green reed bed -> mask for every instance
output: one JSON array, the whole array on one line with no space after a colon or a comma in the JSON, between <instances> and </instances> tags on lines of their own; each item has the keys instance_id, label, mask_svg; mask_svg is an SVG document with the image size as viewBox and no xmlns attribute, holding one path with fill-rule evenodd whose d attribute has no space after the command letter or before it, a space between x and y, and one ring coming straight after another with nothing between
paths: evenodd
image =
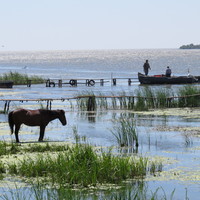
<instances>
[{"instance_id":1,"label":"green reed bed","mask_svg":"<svg viewBox=\"0 0 200 200\"><path fill-rule=\"evenodd\" d=\"M4 81L7 80L13 81L15 85L27 84L27 81L30 80L31 80L32 84L43 83L44 83L44 79L40 77L35 75L31 76L26 75L28 74L22 74L17 72L13 72L11 71L9 72L4 74L0 76L0 80Z\"/></svg>"},{"instance_id":2,"label":"green reed bed","mask_svg":"<svg viewBox=\"0 0 200 200\"><path fill-rule=\"evenodd\" d=\"M178 93L179 93L180 98L178 98L178 106L181 107L196 107L200 106L200 88L198 87L196 87L189 85L179 89Z\"/></svg>"},{"instance_id":3,"label":"green reed bed","mask_svg":"<svg viewBox=\"0 0 200 200\"><path fill-rule=\"evenodd\" d=\"M34 157L28 156L21 160L17 162L13 162L8 164L8 171L9 173L31 178L34 177L41 177L52 184L67 185L72 186L77 185L87 187L90 185L96 186L98 184L114 183L116 184L120 183L124 180L139 177L145 176L148 171L151 167L150 166L156 164L152 161L151 163L147 158L137 157L129 157L115 156L110 152L105 153L104 151L99 152L95 151L92 146L86 144L82 145L77 143L76 145L69 147L67 151L63 152L59 152L53 155L48 153L44 154L39 154Z\"/></svg>"},{"instance_id":4,"label":"green reed bed","mask_svg":"<svg viewBox=\"0 0 200 200\"><path fill-rule=\"evenodd\" d=\"M200 89L196 86L187 85L189 86L184 86L175 92L171 89L152 89L152 87L146 86L147 87L142 87L136 90L134 94L129 95L122 92L117 95L112 94L111 96L105 96L102 94L97 95L88 93L83 94L78 96L77 101L77 105L79 110L84 111L95 111L99 109L102 110L115 109L113 110L119 109L141 111L145 111L149 109L159 109L168 108L175 107L173 108L182 107L196 107L200 106Z\"/></svg>"}]
</instances>

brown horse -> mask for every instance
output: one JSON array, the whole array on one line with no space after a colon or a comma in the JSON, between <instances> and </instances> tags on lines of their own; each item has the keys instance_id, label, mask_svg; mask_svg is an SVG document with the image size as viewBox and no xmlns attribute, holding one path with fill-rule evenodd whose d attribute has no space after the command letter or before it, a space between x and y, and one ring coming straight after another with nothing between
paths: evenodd
<instances>
[{"instance_id":1,"label":"brown horse","mask_svg":"<svg viewBox=\"0 0 200 200\"><path fill-rule=\"evenodd\" d=\"M18 133L21 125L24 124L28 126L40 126L40 135L38 141L43 141L43 140L45 129L49 122L53 120L58 118L62 124L62 125L66 125L67 123L65 116L65 112L62 110L48 110L42 109L34 110L20 109L16 109L18 110L11 111L8 116L8 120L11 131L11 134L13 134L14 128L15 125L15 136L17 144L19 142Z\"/></svg>"}]
</instances>

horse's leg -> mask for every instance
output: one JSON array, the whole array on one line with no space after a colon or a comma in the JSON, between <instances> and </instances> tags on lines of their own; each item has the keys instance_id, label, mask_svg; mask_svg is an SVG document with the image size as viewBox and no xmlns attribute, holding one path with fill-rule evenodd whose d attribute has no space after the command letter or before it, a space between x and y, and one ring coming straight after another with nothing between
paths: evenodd
<instances>
[{"instance_id":1,"label":"horse's leg","mask_svg":"<svg viewBox=\"0 0 200 200\"><path fill-rule=\"evenodd\" d=\"M15 134L16 142L19 143L19 140L18 135L21 124L20 125L16 124L18 125L15 125Z\"/></svg>"},{"instance_id":2,"label":"horse's leg","mask_svg":"<svg viewBox=\"0 0 200 200\"><path fill-rule=\"evenodd\" d=\"M43 141L44 135L45 130L46 126L40 126L40 135L38 141Z\"/></svg>"}]
</instances>

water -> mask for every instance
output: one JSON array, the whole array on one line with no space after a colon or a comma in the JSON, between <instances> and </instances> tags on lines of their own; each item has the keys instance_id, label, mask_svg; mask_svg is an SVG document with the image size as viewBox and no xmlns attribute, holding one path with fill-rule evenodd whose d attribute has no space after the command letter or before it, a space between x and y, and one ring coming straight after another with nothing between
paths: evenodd
<instances>
[{"instance_id":1,"label":"water","mask_svg":"<svg viewBox=\"0 0 200 200\"><path fill-rule=\"evenodd\" d=\"M143 72L142 66L146 59L148 59L152 69L149 74L159 74L164 73L167 66L171 67L174 75L188 75L188 68L191 74L195 75L200 74L200 66L199 62L200 50L192 50L166 49L164 50L119 50L85 51L58 51L36 52L0 52L0 66L1 74L12 70L33 75L39 75L46 78L96 78L102 78L107 79L111 77L111 74L121 77L131 76L136 76L138 72Z\"/></svg>"},{"instance_id":2,"label":"water","mask_svg":"<svg viewBox=\"0 0 200 200\"><path fill-rule=\"evenodd\" d=\"M165 72L166 66L170 66L174 75L188 75L188 68L191 74L196 75L200 75L200 50L189 50L164 49L160 50L123 50L79 51L59 51L37 52L0 52L0 70L2 74L11 71L15 71L31 75L37 75L44 78L75 79L105 79L110 81L111 77L126 78L137 77L137 72L143 72L143 63L147 58L151 66L151 70L149 74L161 74ZM200 146L199 138L195 136L185 136L183 131L176 130L176 127L199 127L200 119L186 119L182 117L166 117L154 116L134 115L131 117L136 118L140 144L138 152L143 155L160 156L168 157L178 162L165 165L164 170L172 169L173 173L183 173L183 176L172 176L170 180L163 176L162 179L156 178L147 179L148 187L154 191L161 185L168 195L168 197L175 187L175 199L184 199L185 195L185 187L188 191L188 196L192 199L198 199L200 178L196 175L196 180L187 178L193 176L192 171L198 172L199 168L199 150L195 148ZM123 111L107 111L96 114L91 121L86 112L71 111L67 102L55 101L52 103L53 109L61 108L65 110L68 123L66 127L61 126L58 120L48 125L46 135L46 139L53 141L73 141L73 128L76 127L80 136L86 136L89 142L98 146L112 146L117 144L110 130L113 126L113 116L118 118ZM0 89L0 99L24 99L47 98L66 98L71 97L86 91L97 93L112 94L118 94L123 92L132 93L140 86L136 78L132 86L128 86L127 80L120 80L116 86L111 86L111 82L107 82L103 87L96 83L94 87L88 87L82 84L75 87L67 85L61 88L46 88L44 84L36 85L32 85L29 89L25 86L14 86L13 89ZM30 133L25 135L21 133L19 137L23 141L37 141L38 137L38 128L32 128L23 126L21 131ZM11 138L7 124L7 115L0 114L0 120L1 124L0 137L3 140L10 140ZM17 107L36 108L40 107L41 102L11 102L10 109L14 109ZM171 85L163 85L161 86L150 86L154 88L159 87L174 90L183 86ZM0 102L0 109L3 110L4 102ZM184 166L186 170L180 172ZM159 128L164 126L164 131ZM167 129L172 127L172 131Z\"/></svg>"}]
</instances>

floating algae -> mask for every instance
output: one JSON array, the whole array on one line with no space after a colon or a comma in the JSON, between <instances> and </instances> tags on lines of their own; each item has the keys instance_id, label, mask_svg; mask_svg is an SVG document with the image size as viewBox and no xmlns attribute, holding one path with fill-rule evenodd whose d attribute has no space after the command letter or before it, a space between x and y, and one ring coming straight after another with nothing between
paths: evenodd
<instances>
[{"instance_id":1,"label":"floating algae","mask_svg":"<svg viewBox=\"0 0 200 200\"><path fill-rule=\"evenodd\" d=\"M168 108L166 109L158 109L146 111L138 112L135 111L133 112L141 115L145 115L162 116L181 116L188 119L199 118L200 118L200 108Z\"/></svg>"}]
</instances>

